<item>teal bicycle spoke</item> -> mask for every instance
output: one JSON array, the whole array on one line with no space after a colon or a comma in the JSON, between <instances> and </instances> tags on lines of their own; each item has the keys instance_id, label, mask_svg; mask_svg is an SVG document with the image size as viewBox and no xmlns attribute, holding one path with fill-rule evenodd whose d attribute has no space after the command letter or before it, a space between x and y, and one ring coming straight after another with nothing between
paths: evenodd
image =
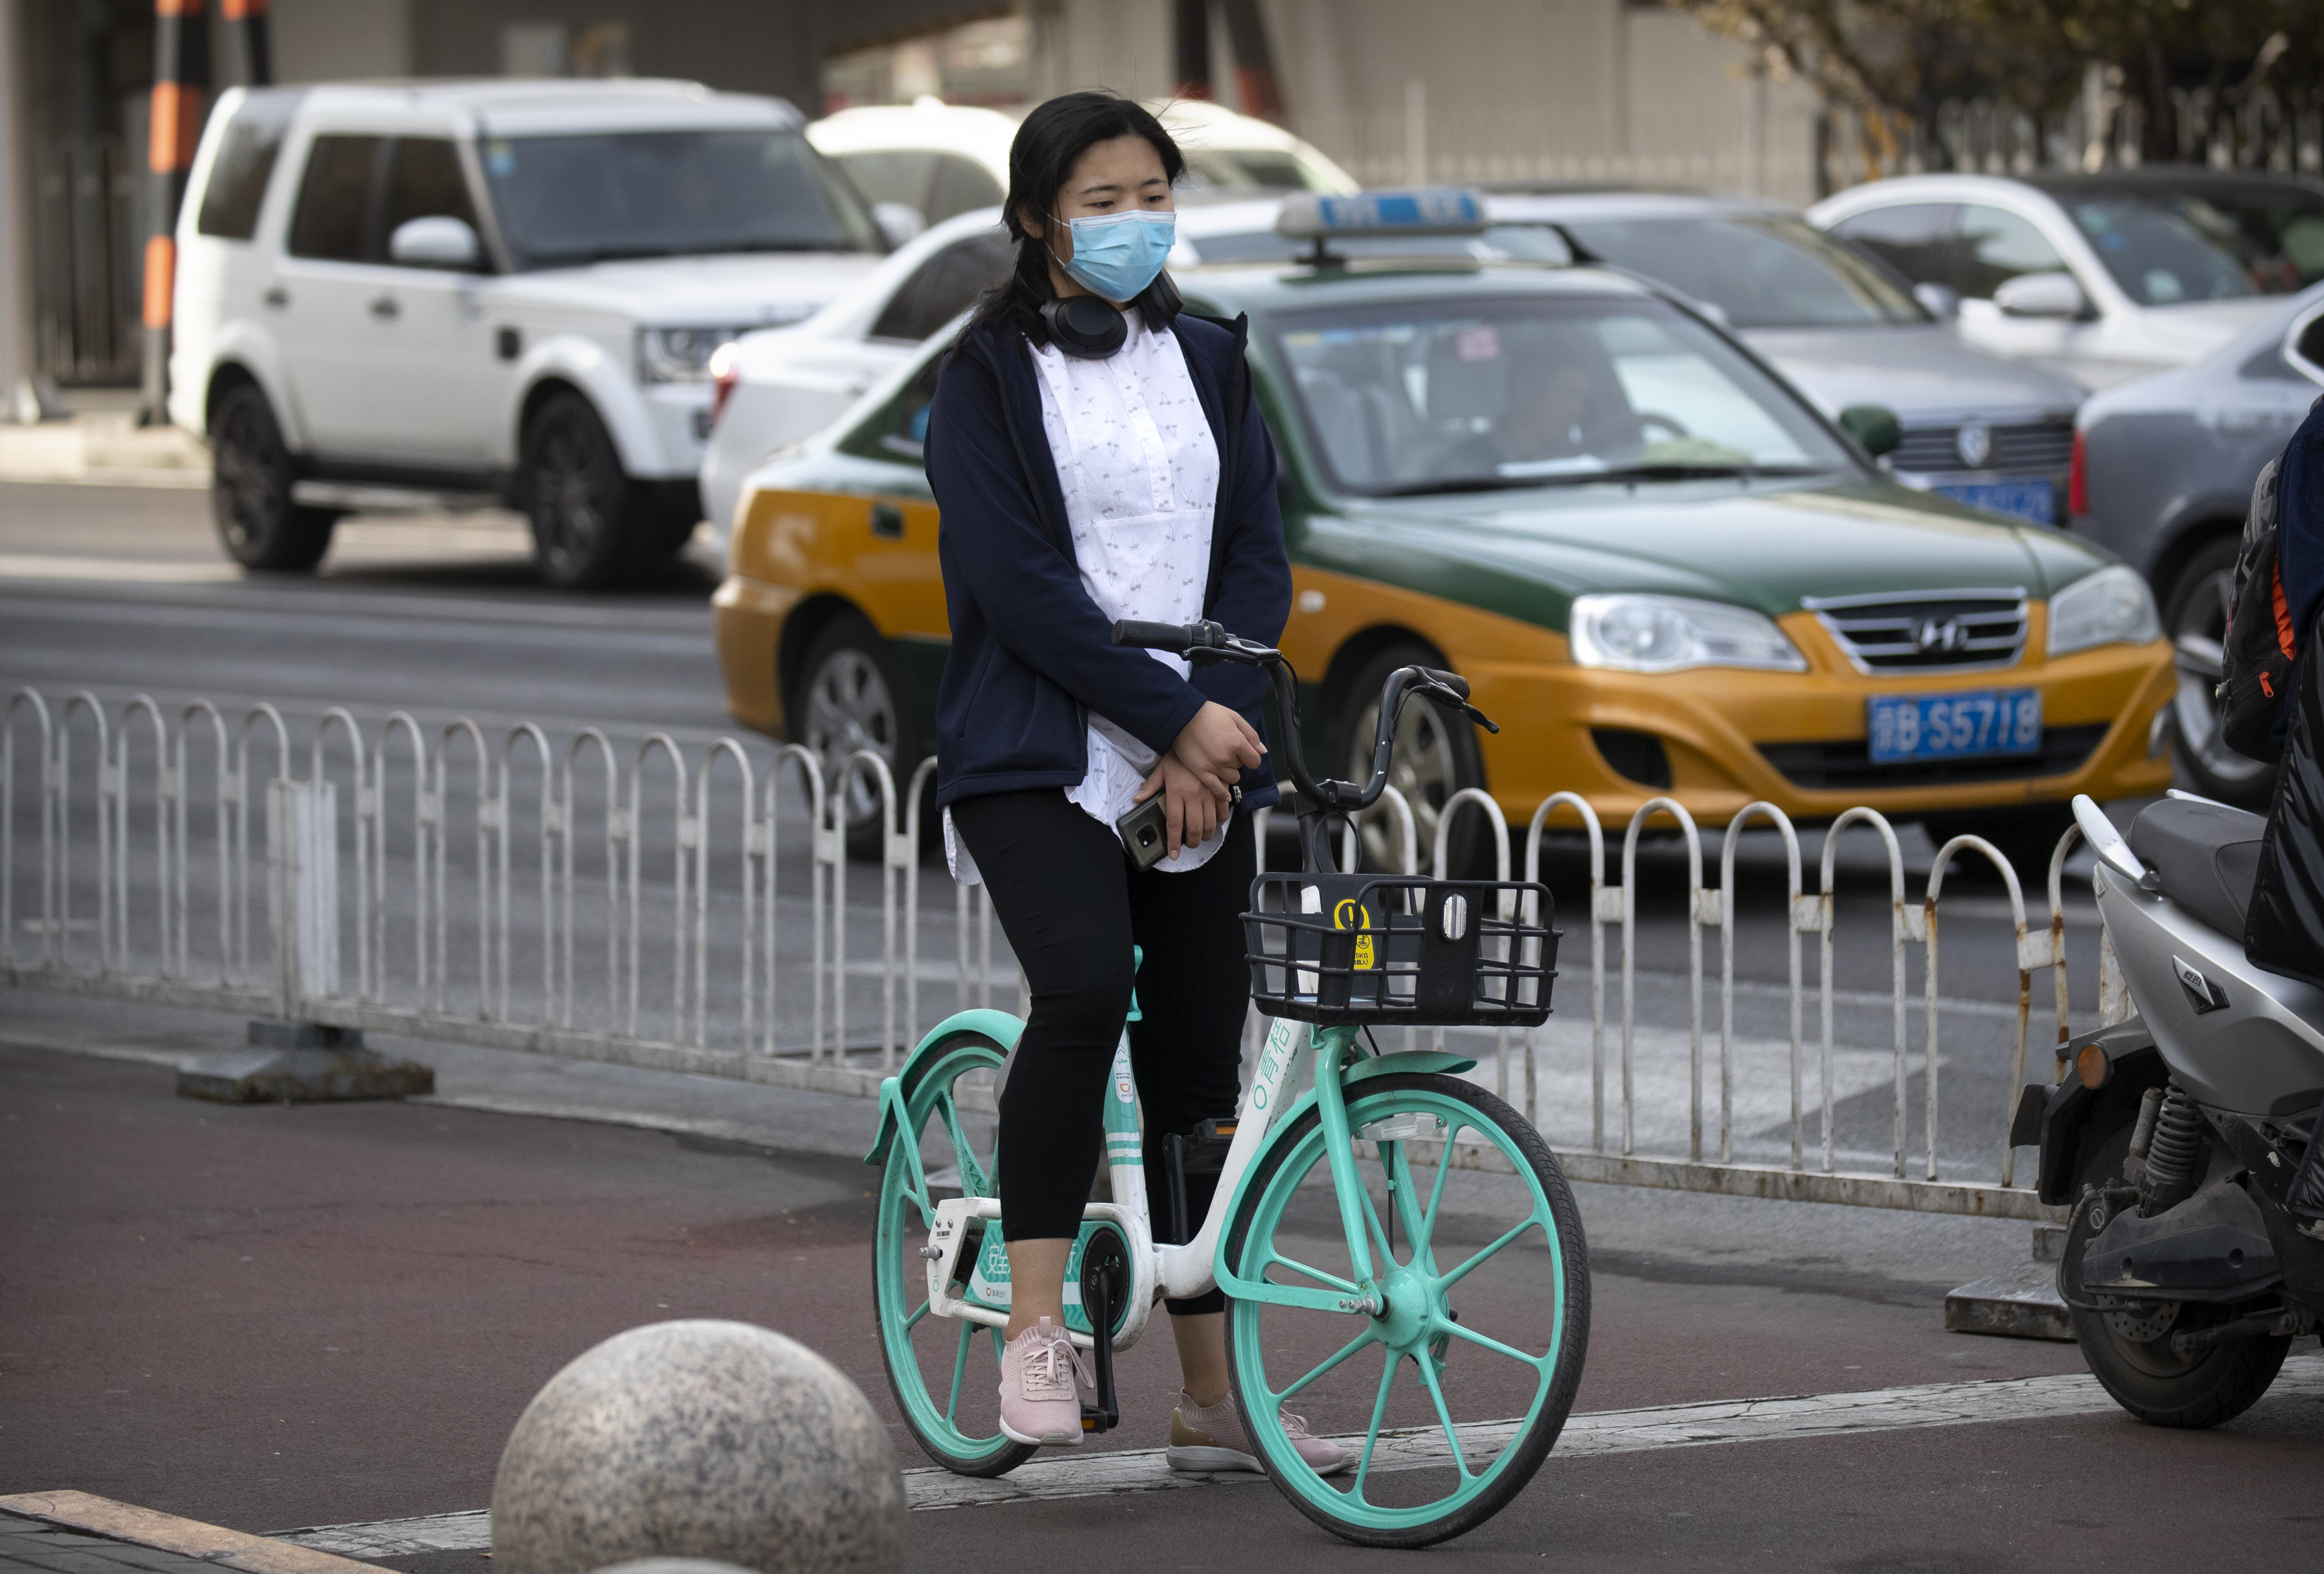
<instances>
[{"instance_id":1,"label":"teal bicycle spoke","mask_svg":"<svg viewBox=\"0 0 2324 1574\"><path fill-rule=\"evenodd\" d=\"M1467 1128L1462 1122L1449 1122L1443 1138L1435 1177L1433 1183L1428 1204L1416 1231L1416 1249L1433 1245L1433 1232L1437 1221L1446 1179L1452 1168L1452 1162L1454 1143L1460 1132Z\"/></svg>"},{"instance_id":2,"label":"teal bicycle spoke","mask_svg":"<svg viewBox=\"0 0 2324 1574\"><path fill-rule=\"evenodd\" d=\"M923 1300L918 1306L907 1316L904 1325L907 1331L913 1330L927 1315L929 1310L930 1302Z\"/></svg>"},{"instance_id":3,"label":"teal bicycle spoke","mask_svg":"<svg viewBox=\"0 0 2324 1574\"><path fill-rule=\"evenodd\" d=\"M1549 1227L1540 1217L1538 1209L1536 1213L1520 1221L1491 1244L1486 1247L1450 1273L1440 1277L1437 1282L1439 1288L1447 1290L1528 1229L1540 1226L1546 1237L1551 1234Z\"/></svg>"},{"instance_id":4,"label":"teal bicycle spoke","mask_svg":"<svg viewBox=\"0 0 2324 1574\"><path fill-rule=\"evenodd\" d=\"M1365 1444L1350 1494L1356 1502L1369 1504L1363 1496L1363 1487L1378 1441L1398 1359L1394 1351L1384 1348L1384 1359L1381 1377L1377 1390L1375 1404L1368 1427Z\"/></svg>"},{"instance_id":5,"label":"teal bicycle spoke","mask_svg":"<svg viewBox=\"0 0 2324 1574\"><path fill-rule=\"evenodd\" d=\"M1452 1421L1431 1363L1416 1360L1416 1365L1429 1393L1452 1455L1453 1460L1464 1485L1473 1479L1475 1474L1469 1468Z\"/></svg>"},{"instance_id":6,"label":"teal bicycle spoke","mask_svg":"<svg viewBox=\"0 0 2324 1574\"><path fill-rule=\"evenodd\" d=\"M1395 1145L1394 1161L1389 1174L1397 1218L1412 1245L1408 1266L1424 1272L1433 1272L1433 1254L1423 1227L1423 1217L1416 1200L1408 1146L1400 1142Z\"/></svg>"},{"instance_id":7,"label":"teal bicycle spoke","mask_svg":"<svg viewBox=\"0 0 2324 1574\"><path fill-rule=\"evenodd\" d=\"M1463 1324L1448 1321L1443 1326L1441 1331L1508 1358L1545 1374L1552 1362L1554 1352L1537 1358L1481 1333Z\"/></svg>"},{"instance_id":8,"label":"teal bicycle spoke","mask_svg":"<svg viewBox=\"0 0 2324 1574\"><path fill-rule=\"evenodd\" d=\"M961 1323L949 1397L944 1413L947 1423L954 1422L975 1325L964 1320Z\"/></svg>"},{"instance_id":9,"label":"teal bicycle spoke","mask_svg":"<svg viewBox=\"0 0 2324 1574\"><path fill-rule=\"evenodd\" d=\"M1349 1279L1326 1273L1283 1255L1270 1247L1267 1248L1266 1261L1261 1265L1259 1276L1264 1277L1266 1269L1279 1265L1313 1280L1331 1289L1353 1294L1358 1293L1358 1287Z\"/></svg>"},{"instance_id":10,"label":"teal bicycle spoke","mask_svg":"<svg viewBox=\"0 0 2324 1574\"><path fill-rule=\"evenodd\" d=\"M1283 1390L1270 1396L1272 1403L1278 1405L1287 1402L1340 1366L1377 1339L1374 1331L1369 1325L1338 1351Z\"/></svg>"}]
</instances>

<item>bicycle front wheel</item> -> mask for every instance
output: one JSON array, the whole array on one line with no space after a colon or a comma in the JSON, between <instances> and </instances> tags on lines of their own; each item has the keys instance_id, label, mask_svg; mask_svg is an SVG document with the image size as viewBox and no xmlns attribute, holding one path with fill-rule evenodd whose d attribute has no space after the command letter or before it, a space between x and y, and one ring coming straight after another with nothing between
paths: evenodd
<instances>
[{"instance_id":1,"label":"bicycle front wheel","mask_svg":"<svg viewBox=\"0 0 2324 1574\"><path fill-rule=\"evenodd\" d=\"M1276 1485L1309 1519L1356 1544L1413 1548L1444 1541L1484 1523L1525 1487L1555 1442L1572 1402L1586 1353L1590 1290L1582 1231L1568 1183L1539 1134L1499 1098L1453 1076L1408 1072L1369 1079L1352 1088L1348 1105L1374 1274L1388 1302L1379 1313L1323 1312L1238 1297L1228 1309L1229 1355L1240 1415ZM1269 1141L1229 1231L1226 1261L1244 1279L1354 1294L1356 1287L1329 1170L1320 1112L1313 1109ZM1305 1414L1316 1436L1334 1437L1357 1456L1353 1468L1327 1478L1299 1457L1279 1417L1286 1407ZM1513 1174L1459 1169L1444 1161L1459 1146L1497 1156Z\"/></svg>"},{"instance_id":2,"label":"bicycle front wheel","mask_svg":"<svg viewBox=\"0 0 2324 1574\"><path fill-rule=\"evenodd\" d=\"M898 1405L915 1439L936 1463L961 1475L995 1477L1014 1468L1037 1451L1005 1436L999 1424L1000 1330L971 1321L930 1316L926 1261L920 1257L940 1201L948 1196L990 1197L997 1194L991 1145L978 1146L959 1106L962 1079L1001 1067L1006 1054L982 1034L964 1033L948 1042L914 1082L907 1101L907 1119L890 1144L879 1195L874 1267L875 1303L882 1356ZM984 1256L980 1240L962 1247L962 1280L952 1292L974 1297L982 1285L975 1268Z\"/></svg>"}]
</instances>

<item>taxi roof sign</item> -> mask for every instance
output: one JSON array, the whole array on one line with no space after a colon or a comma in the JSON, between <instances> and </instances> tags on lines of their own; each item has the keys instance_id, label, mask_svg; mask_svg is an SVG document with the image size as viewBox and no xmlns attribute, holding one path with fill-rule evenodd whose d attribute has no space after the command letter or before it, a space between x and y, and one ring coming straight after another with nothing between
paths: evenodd
<instances>
[{"instance_id":1,"label":"taxi roof sign","mask_svg":"<svg viewBox=\"0 0 2324 1574\"><path fill-rule=\"evenodd\" d=\"M1275 227L1277 234L1287 238L1322 242L1333 236L1379 235L1468 235L1482 233L1488 226L1486 205L1481 193L1464 188L1441 187L1363 192L1351 197L1297 192L1283 199Z\"/></svg>"}]
</instances>

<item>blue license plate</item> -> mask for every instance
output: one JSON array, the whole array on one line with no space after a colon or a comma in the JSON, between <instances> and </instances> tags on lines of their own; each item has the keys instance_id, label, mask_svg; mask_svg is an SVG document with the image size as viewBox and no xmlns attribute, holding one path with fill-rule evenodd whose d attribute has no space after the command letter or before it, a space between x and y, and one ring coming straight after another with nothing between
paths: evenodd
<instances>
[{"instance_id":1,"label":"blue license plate","mask_svg":"<svg viewBox=\"0 0 2324 1574\"><path fill-rule=\"evenodd\" d=\"M2042 706L2039 690L2003 689L1869 698L1868 721L1870 759L1876 764L2038 753L2042 743Z\"/></svg>"},{"instance_id":2,"label":"blue license plate","mask_svg":"<svg viewBox=\"0 0 2324 1574\"><path fill-rule=\"evenodd\" d=\"M1987 512L2018 518L2046 525L2056 523L2053 487L2046 481L2006 482L1934 485L1932 490L1939 494Z\"/></svg>"}]
</instances>

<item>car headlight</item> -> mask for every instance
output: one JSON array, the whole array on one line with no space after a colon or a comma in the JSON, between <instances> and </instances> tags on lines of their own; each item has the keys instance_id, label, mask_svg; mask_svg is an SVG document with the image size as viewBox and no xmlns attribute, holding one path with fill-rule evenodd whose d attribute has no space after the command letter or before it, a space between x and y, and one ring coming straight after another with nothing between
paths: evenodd
<instances>
[{"instance_id":1,"label":"car headlight","mask_svg":"<svg viewBox=\"0 0 2324 1574\"><path fill-rule=\"evenodd\" d=\"M734 341L743 329L715 327L650 328L640 331L640 364L642 380L651 382L692 382L710 381L712 357L723 346Z\"/></svg>"},{"instance_id":2,"label":"car headlight","mask_svg":"<svg viewBox=\"0 0 2324 1574\"><path fill-rule=\"evenodd\" d=\"M1723 667L1792 671L1806 671L1805 659L1775 622L1760 613L1729 604L1685 598L1641 594L1584 594L1574 599L1570 620L1571 651L1577 665L1655 674L1693 667Z\"/></svg>"},{"instance_id":3,"label":"car headlight","mask_svg":"<svg viewBox=\"0 0 2324 1574\"><path fill-rule=\"evenodd\" d=\"M2144 578L2126 566L2114 565L2096 572L2051 596L2047 652L2052 658L2109 643L2146 643L2160 637L2160 620L2151 591Z\"/></svg>"}]
</instances>

